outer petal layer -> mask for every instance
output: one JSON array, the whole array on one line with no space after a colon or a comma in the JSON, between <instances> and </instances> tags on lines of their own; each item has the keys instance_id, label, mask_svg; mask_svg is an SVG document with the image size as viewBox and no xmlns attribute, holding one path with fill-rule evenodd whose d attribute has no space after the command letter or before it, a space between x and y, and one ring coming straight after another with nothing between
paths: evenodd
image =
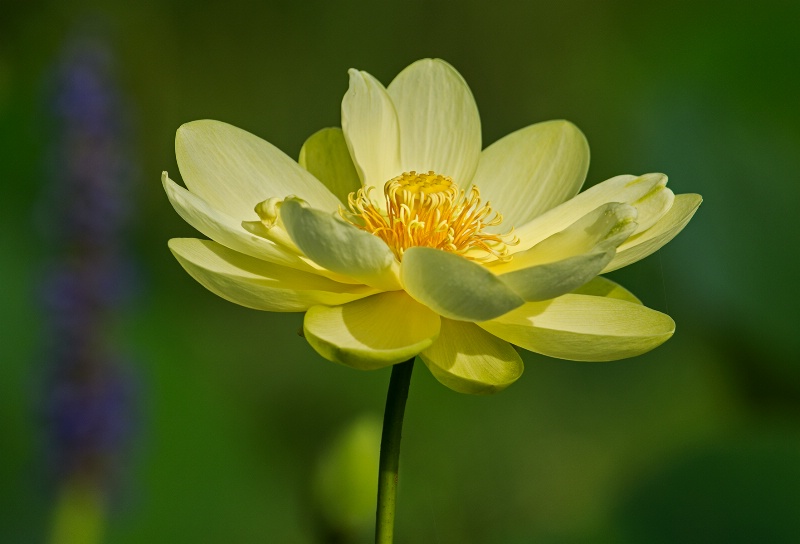
<instances>
[{"instance_id":1,"label":"outer petal layer","mask_svg":"<svg viewBox=\"0 0 800 544\"><path fill-rule=\"evenodd\" d=\"M549 301L529 303L496 319L478 324L484 329L500 338L526 349L552 357L580 361L608 361L632 357L646 352L658 346L671 337L675 328L673 320L668 316L635 303L613 298L575 294L568 294Z\"/></svg>"},{"instance_id":2,"label":"outer petal layer","mask_svg":"<svg viewBox=\"0 0 800 544\"><path fill-rule=\"evenodd\" d=\"M389 85L388 90L396 109L400 125L401 161L403 171L426 172L430 170L450 177L459 185L466 187L475 173L481 150L481 131L478 110L471 92L461 75L450 64L438 59L423 59L412 64L402 71Z\"/></svg>"},{"instance_id":3,"label":"outer petal layer","mask_svg":"<svg viewBox=\"0 0 800 544\"><path fill-rule=\"evenodd\" d=\"M308 138L301 148L298 163L324 184L343 204L347 203L348 195L361 187L359 177L352 160L342 130L338 128L326 128L318 131Z\"/></svg>"},{"instance_id":4,"label":"outer petal layer","mask_svg":"<svg viewBox=\"0 0 800 544\"><path fill-rule=\"evenodd\" d=\"M514 348L509 344L484 331L475 324L449 320L443 317L439 339L430 347L420 353L420 357L440 383L458 392L473 394L489 394L498 392L517 380L523 372L523 362Z\"/></svg>"},{"instance_id":5,"label":"outer petal layer","mask_svg":"<svg viewBox=\"0 0 800 544\"><path fill-rule=\"evenodd\" d=\"M319 209L334 211L339 205L338 199L314 177L281 151L267 142L241 129L218 121L204 120L184 124L178 130L175 143L177 161L184 181L188 189L202 198L214 207L239 220L257 219L254 209L255 205L271 197L283 198L290 195L300 195L313 206Z\"/></svg>"},{"instance_id":6,"label":"outer petal layer","mask_svg":"<svg viewBox=\"0 0 800 544\"><path fill-rule=\"evenodd\" d=\"M473 183L479 187L484 198L492 202L492 208L502 213L505 222L496 231L522 225L577 194L585 179L589 164L589 148L585 137L574 124L562 120L534 124L512 133L497 141L483 151ZM588 208L585 213L603 203Z\"/></svg>"},{"instance_id":7,"label":"outer petal layer","mask_svg":"<svg viewBox=\"0 0 800 544\"><path fill-rule=\"evenodd\" d=\"M303 253L319 265L334 272L348 276L383 290L393 290L401 288L396 277L394 255L385 243L379 238L342 221L332 214L313 209L297 199L287 199L282 205L280 213L287 231L292 240Z\"/></svg>"},{"instance_id":8,"label":"outer petal layer","mask_svg":"<svg viewBox=\"0 0 800 544\"><path fill-rule=\"evenodd\" d=\"M439 335L440 317L401 291L380 294L351 303L336 307L316 306L309 309L304 319L304 334L311 346L326 359L360 369L375 369L395 364L409 359L430 346Z\"/></svg>"},{"instance_id":9,"label":"outer petal layer","mask_svg":"<svg viewBox=\"0 0 800 544\"><path fill-rule=\"evenodd\" d=\"M316 304L341 304L374 294L376 290L363 285L341 284L316 275L288 268L249 257L211 241L192 239L171 239L169 243L169 248L186 271L205 287L226 300L254 309L277 312L301 312Z\"/></svg>"},{"instance_id":10,"label":"outer petal layer","mask_svg":"<svg viewBox=\"0 0 800 544\"><path fill-rule=\"evenodd\" d=\"M400 162L400 137L397 113L390 97L383 85L368 73L351 69L349 88L342 101L342 128L349 149L364 188L374 188L381 196L385 182L402 173ZM376 203L385 208L385 203L382 198L377 198Z\"/></svg>"},{"instance_id":11,"label":"outer petal layer","mask_svg":"<svg viewBox=\"0 0 800 544\"><path fill-rule=\"evenodd\" d=\"M401 267L401 279L404 289L414 298L443 316L462 321L481 321L494 318L522 305L524 301L497 277L484 267L461 256L436 249L424 247L412 247L405 251Z\"/></svg>"},{"instance_id":12,"label":"outer petal layer","mask_svg":"<svg viewBox=\"0 0 800 544\"><path fill-rule=\"evenodd\" d=\"M649 229L632 237L619 247L617 255L605 269L604 273L621 268L646 257L659 249L675 237L687 224L697 210L702 201L702 196L695 194L680 194L675 197L674 202L668 212L654 225Z\"/></svg>"}]
</instances>

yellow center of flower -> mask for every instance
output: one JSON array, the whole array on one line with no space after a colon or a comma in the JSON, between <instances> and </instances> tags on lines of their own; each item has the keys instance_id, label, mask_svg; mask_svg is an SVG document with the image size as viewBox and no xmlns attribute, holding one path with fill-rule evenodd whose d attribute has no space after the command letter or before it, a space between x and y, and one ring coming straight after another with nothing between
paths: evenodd
<instances>
[{"instance_id":1,"label":"yellow center of flower","mask_svg":"<svg viewBox=\"0 0 800 544\"><path fill-rule=\"evenodd\" d=\"M468 193L458 188L451 178L433 172L419 173L412 171L389 180L384 186L385 210L375 204L368 193L375 188L361 189L348 196L349 211L340 210L342 217L352 224L381 238L391 248L398 260L402 260L403 252L410 247L421 246L434 248L458 254L470 259L482 262L505 261L510 259L507 246L518 243L511 230L505 234L486 233L483 229L500 225L503 216L491 209L490 203L482 204L478 188L473 186Z\"/></svg>"}]
</instances>

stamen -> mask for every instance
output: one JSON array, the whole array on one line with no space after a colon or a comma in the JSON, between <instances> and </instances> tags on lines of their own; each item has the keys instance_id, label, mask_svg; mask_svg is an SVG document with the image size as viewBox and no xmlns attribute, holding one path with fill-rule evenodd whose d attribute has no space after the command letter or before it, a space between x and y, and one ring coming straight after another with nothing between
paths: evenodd
<instances>
[{"instance_id":1,"label":"stamen","mask_svg":"<svg viewBox=\"0 0 800 544\"><path fill-rule=\"evenodd\" d=\"M433 171L423 174L411 171L390 180L384 185L385 210L381 210L372 199L370 194L374 188L361 189L348 196L348 210L340 209L340 215L348 222L383 239L400 261L406 248L419 246L430 247L462 255L469 259L485 263L510 260L507 247L519 243L512 230L503 234L484 233L485 227L493 227L502 223L502 215L492 210L489 202L482 204L479 189L473 185L468 195L454 184L451 178L437 174Z\"/></svg>"}]
</instances>

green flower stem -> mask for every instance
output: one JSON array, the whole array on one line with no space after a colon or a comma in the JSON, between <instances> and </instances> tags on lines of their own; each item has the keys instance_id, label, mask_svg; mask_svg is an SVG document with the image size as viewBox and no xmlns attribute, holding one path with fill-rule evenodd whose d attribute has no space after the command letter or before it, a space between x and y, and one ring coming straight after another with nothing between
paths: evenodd
<instances>
[{"instance_id":1,"label":"green flower stem","mask_svg":"<svg viewBox=\"0 0 800 544\"><path fill-rule=\"evenodd\" d=\"M400 446L404 414L414 362L413 358L405 362L393 366L386 402L381 441L379 468L375 544L392 544L393 536L398 478Z\"/></svg>"}]
</instances>

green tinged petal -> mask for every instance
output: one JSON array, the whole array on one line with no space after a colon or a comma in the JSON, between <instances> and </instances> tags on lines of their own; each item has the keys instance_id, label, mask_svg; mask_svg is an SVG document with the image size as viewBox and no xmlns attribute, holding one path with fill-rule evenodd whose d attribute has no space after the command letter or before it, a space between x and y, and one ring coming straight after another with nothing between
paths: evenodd
<instances>
[{"instance_id":1,"label":"green tinged petal","mask_svg":"<svg viewBox=\"0 0 800 544\"><path fill-rule=\"evenodd\" d=\"M568 294L548 301L528 303L517 309L491 321L479 323L480 327L504 340L528 350L552 357L580 361L609 361L631 357L644 353L658 346L671 337L676 326L669 316L645 307L639 304L618 298L591 296L579 294Z\"/></svg>"},{"instance_id":2,"label":"green tinged petal","mask_svg":"<svg viewBox=\"0 0 800 544\"><path fill-rule=\"evenodd\" d=\"M483 266L458 255L427 247L412 247L405 251L401 265L401 279L404 289L414 298L443 316L462 321L483 321L499 316L521 305L524 301L497 277Z\"/></svg>"},{"instance_id":3,"label":"green tinged petal","mask_svg":"<svg viewBox=\"0 0 800 544\"><path fill-rule=\"evenodd\" d=\"M218 121L202 120L184 124L178 129L175 142L177 162L187 188L217 209L238 220L257 219L254 209L255 205L271 197L283 198L292 195L299 195L317 209L336 210L339 204L338 199L312 175L271 144L239 128Z\"/></svg>"},{"instance_id":4,"label":"green tinged petal","mask_svg":"<svg viewBox=\"0 0 800 544\"><path fill-rule=\"evenodd\" d=\"M316 306L309 309L304 319L304 334L310 345L324 358L359 369L377 369L408 360L431 345L439 335L440 319L438 315L412 299L401 290L379 294L352 303L334 307Z\"/></svg>"},{"instance_id":5,"label":"green tinged petal","mask_svg":"<svg viewBox=\"0 0 800 544\"><path fill-rule=\"evenodd\" d=\"M481 150L481 130L478 110L471 92L461 75L450 64L438 59L423 59L412 64L403 70L387 88L396 109L400 127L401 166L403 171L427 172L432 170L439 174L449 176L460 186L467 188L476 170Z\"/></svg>"},{"instance_id":6,"label":"green tinged petal","mask_svg":"<svg viewBox=\"0 0 800 544\"><path fill-rule=\"evenodd\" d=\"M614 256L614 247L604 249L598 249L585 254L568 258L560 261L518 270L498 277L525 301L538 301L550 299L569 292L594 278Z\"/></svg>"},{"instance_id":7,"label":"green tinged petal","mask_svg":"<svg viewBox=\"0 0 800 544\"><path fill-rule=\"evenodd\" d=\"M382 195L384 183L402 173L400 162L400 137L397 113L390 97L383 85L368 73L351 69L349 88L342 101L342 129L357 171L365 188L374 188ZM382 198L377 198L377 203L385 208Z\"/></svg>"},{"instance_id":8,"label":"green tinged petal","mask_svg":"<svg viewBox=\"0 0 800 544\"><path fill-rule=\"evenodd\" d=\"M620 246L616 256L606 268L604 272L612 271L623 267L649 256L674 238L688 223L697 210L702 201L702 196L695 194L680 194L675 197L673 205L666 214L654 225L649 229L632 237Z\"/></svg>"},{"instance_id":9,"label":"green tinged petal","mask_svg":"<svg viewBox=\"0 0 800 544\"><path fill-rule=\"evenodd\" d=\"M585 137L577 127L567 121L558 120L534 124L510 134L494 143L483 151L473 182L481 191L482 197L491 202L493 208L503 215L504 222L494 230L503 231L512 226L518 227L576 195L584 182L589 164L589 147Z\"/></svg>"},{"instance_id":10,"label":"green tinged petal","mask_svg":"<svg viewBox=\"0 0 800 544\"><path fill-rule=\"evenodd\" d=\"M449 320L443 317L439 339L430 347L420 353L420 357L439 382L458 392L472 394L491 394L500 391L518 379L523 371L523 363L518 353L510 344L484 331L475 324Z\"/></svg>"},{"instance_id":11,"label":"green tinged petal","mask_svg":"<svg viewBox=\"0 0 800 544\"><path fill-rule=\"evenodd\" d=\"M342 284L316 275L288 268L244 255L211 241L192 239L171 239L169 243L169 248L186 271L207 289L227 300L253 309L278 312L300 312L318 304L341 304L375 294L376 290L363 285Z\"/></svg>"},{"instance_id":12,"label":"green tinged petal","mask_svg":"<svg viewBox=\"0 0 800 544\"><path fill-rule=\"evenodd\" d=\"M348 149L342 130L338 128L325 128L315 133L307 139L301 149L298 162L301 166L307 170L325 185L343 204L347 204L349 194L361 188L361 183Z\"/></svg>"},{"instance_id":13,"label":"green tinged petal","mask_svg":"<svg viewBox=\"0 0 800 544\"><path fill-rule=\"evenodd\" d=\"M616 247L625 241L636 228L636 209L624 204L610 203L598 208L577 221L565 230L550 237L525 252L515 254L511 261L492 268L495 273L521 297L527 301L538 301L553 298L569 292L584 284L596 276L614 257Z\"/></svg>"},{"instance_id":14,"label":"green tinged petal","mask_svg":"<svg viewBox=\"0 0 800 544\"><path fill-rule=\"evenodd\" d=\"M303 202L297 199L288 199L282 203L280 211L282 220L291 239L304 254L319 265L331 271L351 277L382 290L394 290L400 288L395 269L395 261L393 253L380 238L346 223L335 215L310 208Z\"/></svg>"}]
</instances>

